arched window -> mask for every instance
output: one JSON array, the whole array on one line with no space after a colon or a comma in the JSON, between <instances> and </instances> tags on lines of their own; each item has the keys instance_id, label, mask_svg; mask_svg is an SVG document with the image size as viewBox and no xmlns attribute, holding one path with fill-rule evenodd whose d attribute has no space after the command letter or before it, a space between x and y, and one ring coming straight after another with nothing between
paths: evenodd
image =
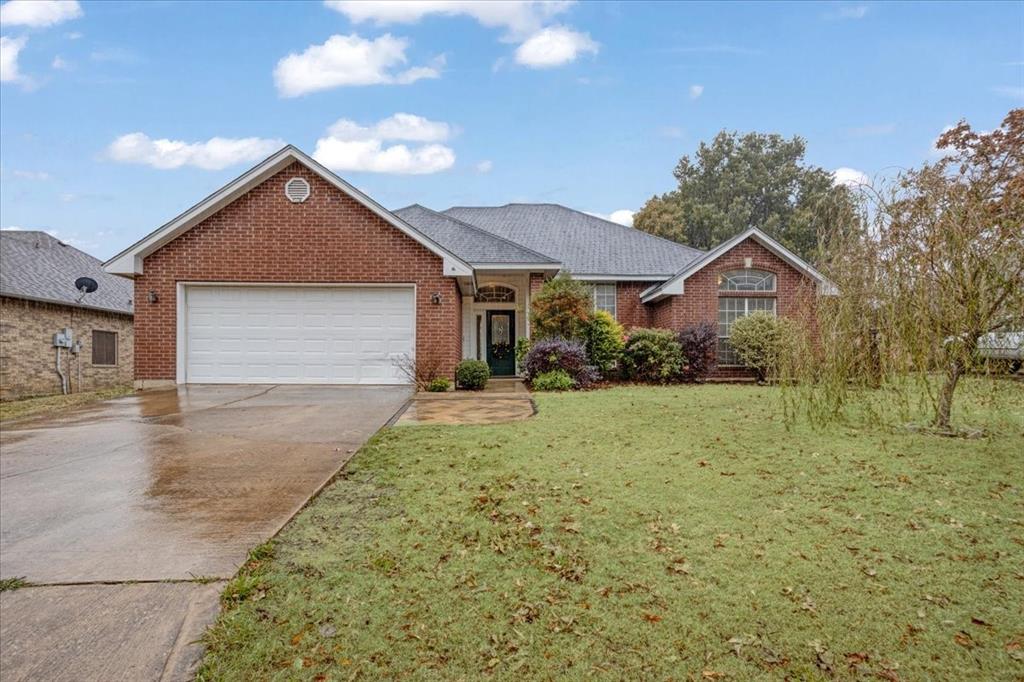
<instances>
[{"instance_id":1,"label":"arched window","mask_svg":"<svg viewBox=\"0 0 1024 682\"><path fill-rule=\"evenodd\" d=\"M478 288L474 298L475 302L486 303L515 303L515 290L510 287L499 285L487 285Z\"/></svg>"},{"instance_id":2,"label":"arched window","mask_svg":"<svg viewBox=\"0 0 1024 682\"><path fill-rule=\"evenodd\" d=\"M740 269L722 272L719 276L719 291L747 291L770 292L776 290L776 277L773 273L761 270L751 269Z\"/></svg>"}]
</instances>

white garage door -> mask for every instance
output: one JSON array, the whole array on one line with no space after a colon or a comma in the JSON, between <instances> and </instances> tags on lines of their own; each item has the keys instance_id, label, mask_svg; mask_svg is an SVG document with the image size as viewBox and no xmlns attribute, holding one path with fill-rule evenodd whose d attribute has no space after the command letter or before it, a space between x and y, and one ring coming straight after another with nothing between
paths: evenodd
<instances>
[{"instance_id":1,"label":"white garage door","mask_svg":"<svg viewBox=\"0 0 1024 682\"><path fill-rule=\"evenodd\" d=\"M394 364L403 355L413 356L415 345L415 308L413 287L201 286L185 286L185 382L192 383L399 384L408 382Z\"/></svg>"}]
</instances>

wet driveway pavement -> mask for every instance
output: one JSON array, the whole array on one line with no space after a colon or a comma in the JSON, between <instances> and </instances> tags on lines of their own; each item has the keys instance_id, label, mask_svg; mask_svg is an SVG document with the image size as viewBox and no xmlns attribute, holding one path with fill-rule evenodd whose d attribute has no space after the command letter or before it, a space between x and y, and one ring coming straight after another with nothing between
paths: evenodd
<instances>
[{"instance_id":1,"label":"wet driveway pavement","mask_svg":"<svg viewBox=\"0 0 1024 682\"><path fill-rule=\"evenodd\" d=\"M49 586L24 588L0 594L0 663L6 679L150 679L187 677L198 651L190 644L215 614L219 585L207 581L232 577L251 547L272 536L408 399L412 391L403 387L276 386L188 386L172 390L141 393L62 414L5 425L0 433L0 576Z\"/></svg>"}]
</instances>

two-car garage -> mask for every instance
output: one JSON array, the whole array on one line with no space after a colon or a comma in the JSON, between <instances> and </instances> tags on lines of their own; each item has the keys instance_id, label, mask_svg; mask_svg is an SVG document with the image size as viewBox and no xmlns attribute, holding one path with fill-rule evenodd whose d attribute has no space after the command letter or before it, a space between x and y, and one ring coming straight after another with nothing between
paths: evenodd
<instances>
[{"instance_id":1,"label":"two-car garage","mask_svg":"<svg viewBox=\"0 0 1024 682\"><path fill-rule=\"evenodd\" d=\"M180 284L179 289L179 344L178 353L179 383L403 384L408 382L396 363L404 356L413 357L415 350L415 288L410 285L270 285Z\"/></svg>"}]
</instances>

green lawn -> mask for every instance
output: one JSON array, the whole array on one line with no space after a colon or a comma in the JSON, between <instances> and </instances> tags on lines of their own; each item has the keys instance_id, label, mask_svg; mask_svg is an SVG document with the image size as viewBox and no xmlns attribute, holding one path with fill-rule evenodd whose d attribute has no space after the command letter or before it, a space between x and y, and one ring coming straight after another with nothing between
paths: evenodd
<instances>
[{"instance_id":1,"label":"green lawn","mask_svg":"<svg viewBox=\"0 0 1024 682\"><path fill-rule=\"evenodd\" d=\"M107 389L62 395L44 396L11 401L0 402L0 422L32 416L39 416L59 412L66 409L127 395L134 390L129 386L120 386Z\"/></svg>"},{"instance_id":2,"label":"green lawn","mask_svg":"<svg viewBox=\"0 0 1024 682\"><path fill-rule=\"evenodd\" d=\"M201 679L763 679L1020 679L1024 674L1024 384L1000 382L1001 401L992 404L993 384L975 382L959 415L990 435L970 441L891 429L786 427L777 416L777 389L747 386L632 388L538 396L539 415L529 421L490 427L403 427L387 429L360 451L345 473L251 561L229 588L221 618L209 633Z\"/></svg>"}]
</instances>

